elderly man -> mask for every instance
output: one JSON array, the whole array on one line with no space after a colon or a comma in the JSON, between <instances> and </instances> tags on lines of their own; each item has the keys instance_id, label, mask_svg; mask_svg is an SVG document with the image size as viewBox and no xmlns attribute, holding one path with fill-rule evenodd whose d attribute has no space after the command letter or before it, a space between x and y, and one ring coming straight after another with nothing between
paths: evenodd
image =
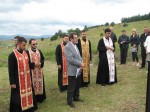
<instances>
[{"instance_id":1,"label":"elderly man","mask_svg":"<svg viewBox=\"0 0 150 112\"><path fill-rule=\"evenodd\" d=\"M146 63L146 51L144 45L146 39L148 35L148 28L146 26L144 29L144 33L142 34L141 35L139 40L141 49L141 51L142 63L140 69L144 68Z\"/></svg>"}]
</instances>

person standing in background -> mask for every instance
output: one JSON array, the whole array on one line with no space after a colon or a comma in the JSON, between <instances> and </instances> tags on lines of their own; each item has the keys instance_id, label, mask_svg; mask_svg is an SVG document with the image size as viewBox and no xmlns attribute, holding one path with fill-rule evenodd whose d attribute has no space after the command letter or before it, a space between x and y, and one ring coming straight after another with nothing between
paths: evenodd
<instances>
[{"instance_id":1,"label":"person standing in background","mask_svg":"<svg viewBox=\"0 0 150 112\"><path fill-rule=\"evenodd\" d=\"M14 39L14 45L16 49L17 47L17 41L20 36L15 36Z\"/></svg>"},{"instance_id":2,"label":"person standing in background","mask_svg":"<svg viewBox=\"0 0 150 112\"><path fill-rule=\"evenodd\" d=\"M128 51L129 43L130 42L129 38L126 34L126 31L124 30L122 30L122 34L119 38L118 41L120 48L120 64L126 64L126 60Z\"/></svg>"},{"instance_id":3,"label":"person standing in background","mask_svg":"<svg viewBox=\"0 0 150 112\"><path fill-rule=\"evenodd\" d=\"M148 28L146 26L144 29L144 33L142 34L141 35L139 40L140 42L141 51L142 63L140 68L138 69L141 69L145 67L146 61L146 51L144 45L146 39L148 35Z\"/></svg>"},{"instance_id":4,"label":"person standing in background","mask_svg":"<svg viewBox=\"0 0 150 112\"><path fill-rule=\"evenodd\" d=\"M113 27L112 26L108 28L111 30L111 38L115 46L115 42L117 42L117 37L115 33L113 31Z\"/></svg>"},{"instance_id":5,"label":"person standing in background","mask_svg":"<svg viewBox=\"0 0 150 112\"><path fill-rule=\"evenodd\" d=\"M31 70L32 78L32 79L34 90L36 97L37 102L41 102L40 103L44 101L46 98L45 85L44 80L44 76L42 68L44 67L44 57L42 53L38 48L37 50L37 41L34 39L30 39L29 42L30 48L26 51L29 58L30 70Z\"/></svg>"},{"instance_id":6,"label":"person standing in background","mask_svg":"<svg viewBox=\"0 0 150 112\"><path fill-rule=\"evenodd\" d=\"M132 55L133 65L139 66L138 52L139 41L139 37L136 32L136 30L134 27L132 30L132 35L130 37L131 51ZM136 63L135 61L136 59Z\"/></svg>"},{"instance_id":7,"label":"person standing in background","mask_svg":"<svg viewBox=\"0 0 150 112\"><path fill-rule=\"evenodd\" d=\"M56 47L56 52L55 53L58 69L58 84L60 92L62 92L67 89L68 82L68 78L67 63L66 58L64 50L65 46L68 42L68 35L63 35L63 39L61 43Z\"/></svg>"},{"instance_id":8,"label":"person standing in background","mask_svg":"<svg viewBox=\"0 0 150 112\"><path fill-rule=\"evenodd\" d=\"M87 37L87 33L84 29L82 32L82 37L79 39L78 40L77 46L79 50L81 56L83 60L84 66L83 70L81 74L81 87L88 87L88 85L90 82L90 62L92 59L91 44L90 39L89 41Z\"/></svg>"}]
</instances>

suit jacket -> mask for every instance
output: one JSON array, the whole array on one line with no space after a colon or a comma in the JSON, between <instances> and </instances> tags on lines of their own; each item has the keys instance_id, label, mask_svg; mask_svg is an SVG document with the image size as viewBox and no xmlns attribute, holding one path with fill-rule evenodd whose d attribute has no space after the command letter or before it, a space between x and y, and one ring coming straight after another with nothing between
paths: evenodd
<instances>
[{"instance_id":1,"label":"suit jacket","mask_svg":"<svg viewBox=\"0 0 150 112\"><path fill-rule=\"evenodd\" d=\"M72 44L70 43L72 42L68 42L66 46L65 47L65 53L67 61L68 71L68 76L75 76L76 74L77 69L79 68L82 63L82 56L81 58L80 53L77 47L77 51L76 50ZM78 53L76 52L78 51Z\"/></svg>"},{"instance_id":2,"label":"suit jacket","mask_svg":"<svg viewBox=\"0 0 150 112\"><path fill-rule=\"evenodd\" d=\"M144 46L144 42L145 42L148 35L149 34L145 35L145 33L144 33L142 34L141 35L139 40L140 42L140 44Z\"/></svg>"},{"instance_id":3,"label":"suit jacket","mask_svg":"<svg viewBox=\"0 0 150 112\"><path fill-rule=\"evenodd\" d=\"M113 42L113 43L117 42L117 38L115 33L111 32L111 38Z\"/></svg>"},{"instance_id":4,"label":"suit jacket","mask_svg":"<svg viewBox=\"0 0 150 112\"><path fill-rule=\"evenodd\" d=\"M119 45L121 49L128 49L128 45L129 46L128 44L130 43L129 37L126 35L121 35L118 40ZM121 42L122 42L124 41L124 43L122 45Z\"/></svg>"}]
</instances>

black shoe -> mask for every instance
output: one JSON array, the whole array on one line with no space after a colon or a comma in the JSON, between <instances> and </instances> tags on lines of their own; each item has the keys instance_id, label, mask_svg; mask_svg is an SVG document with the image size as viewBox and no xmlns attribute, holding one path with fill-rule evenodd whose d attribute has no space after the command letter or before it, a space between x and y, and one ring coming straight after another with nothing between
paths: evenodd
<instances>
[{"instance_id":1,"label":"black shoe","mask_svg":"<svg viewBox=\"0 0 150 112\"><path fill-rule=\"evenodd\" d=\"M106 84L101 84L101 86L106 86Z\"/></svg>"},{"instance_id":2,"label":"black shoe","mask_svg":"<svg viewBox=\"0 0 150 112\"><path fill-rule=\"evenodd\" d=\"M82 102L83 102L83 100L79 98L77 99L73 99L73 101Z\"/></svg>"},{"instance_id":3,"label":"black shoe","mask_svg":"<svg viewBox=\"0 0 150 112\"><path fill-rule=\"evenodd\" d=\"M141 69L145 67L143 67L138 68Z\"/></svg>"},{"instance_id":4,"label":"black shoe","mask_svg":"<svg viewBox=\"0 0 150 112\"><path fill-rule=\"evenodd\" d=\"M72 103L68 103L68 104L71 108L75 108L75 105Z\"/></svg>"},{"instance_id":5,"label":"black shoe","mask_svg":"<svg viewBox=\"0 0 150 112\"><path fill-rule=\"evenodd\" d=\"M90 87L87 85L83 85L80 87Z\"/></svg>"},{"instance_id":6,"label":"black shoe","mask_svg":"<svg viewBox=\"0 0 150 112\"><path fill-rule=\"evenodd\" d=\"M83 86L86 87L90 87L87 85Z\"/></svg>"}]
</instances>

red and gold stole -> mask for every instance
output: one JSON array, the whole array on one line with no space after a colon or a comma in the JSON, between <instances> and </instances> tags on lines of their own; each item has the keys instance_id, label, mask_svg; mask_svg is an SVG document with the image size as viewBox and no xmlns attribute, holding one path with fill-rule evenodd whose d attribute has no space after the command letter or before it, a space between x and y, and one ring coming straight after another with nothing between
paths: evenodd
<instances>
[{"instance_id":1,"label":"red and gold stole","mask_svg":"<svg viewBox=\"0 0 150 112\"><path fill-rule=\"evenodd\" d=\"M21 105L22 111L26 110L32 107L33 107L33 96L31 84L30 70L28 61L28 57L25 51L24 50L22 54L20 53L15 49L13 51L16 57L18 66L18 73L19 83L20 91Z\"/></svg>"},{"instance_id":2,"label":"red and gold stole","mask_svg":"<svg viewBox=\"0 0 150 112\"><path fill-rule=\"evenodd\" d=\"M63 86L66 85L68 85L68 79L67 66L66 55L65 57L64 49L65 45L64 47L63 41L60 45L61 45L62 53L62 63L63 63L62 67L63 67L62 73L63 79L62 77Z\"/></svg>"},{"instance_id":3,"label":"red and gold stole","mask_svg":"<svg viewBox=\"0 0 150 112\"><path fill-rule=\"evenodd\" d=\"M34 86L35 95L39 95L43 94L43 75L42 68L40 67L36 67L35 65L34 69L31 69L32 74L33 88ZM36 52L34 52L30 49L28 50L29 52L31 62L37 63L38 61L40 63L41 58L39 50L36 50Z\"/></svg>"},{"instance_id":4,"label":"red and gold stole","mask_svg":"<svg viewBox=\"0 0 150 112\"><path fill-rule=\"evenodd\" d=\"M89 46L89 42L87 38L85 43L82 38L80 38L82 51L82 59L84 64L83 71L83 82L88 82L89 80L89 75L88 77L89 73L89 69L90 59Z\"/></svg>"}]
</instances>

